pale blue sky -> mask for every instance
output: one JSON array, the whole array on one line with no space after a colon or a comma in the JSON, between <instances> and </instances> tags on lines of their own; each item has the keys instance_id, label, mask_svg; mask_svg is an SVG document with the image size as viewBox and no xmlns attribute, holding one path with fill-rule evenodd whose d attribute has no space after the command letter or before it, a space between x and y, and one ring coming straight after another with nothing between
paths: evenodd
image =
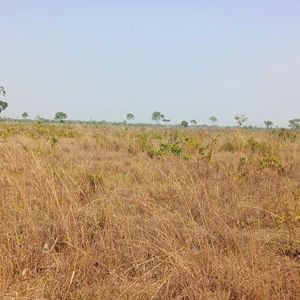
<instances>
[{"instance_id":1,"label":"pale blue sky","mask_svg":"<svg viewBox=\"0 0 300 300\"><path fill-rule=\"evenodd\" d=\"M209 123L208 118L215 114L222 125L234 124L233 115L237 113L246 114L249 118L248 124L262 125L264 120L269 119L279 126L286 126L289 119L300 117L300 0L235 0L212 1L172 0L135 1L65 0L0 0L0 25L1 31L0 62L0 84L6 87L9 106L4 115L17 117L25 110L32 116L52 117L56 111L66 111L70 119L86 119L123 121L128 111L136 114L136 121L149 122L152 111L159 110L174 122L195 119L200 123Z\"/></svg>"}]
</instances>

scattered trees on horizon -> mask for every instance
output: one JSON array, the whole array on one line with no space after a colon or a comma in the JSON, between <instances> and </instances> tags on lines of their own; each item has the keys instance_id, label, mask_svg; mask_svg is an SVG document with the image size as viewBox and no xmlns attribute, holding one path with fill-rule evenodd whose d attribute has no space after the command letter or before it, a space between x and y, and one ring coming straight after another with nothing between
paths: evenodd
<instances>
[{"instance_id":1,"label":"scattered trees on horizon","mask_svg":"<svg viewBox=\"0 0 300 300\"><path fill-rule=\"evenodd\" d=\"M61 122L61 123L65 121L64 120L68 119L67 118L67 114L64 112L57 112L55 115L54 120Z\"/></svg>"},{"instance_id":2,"label":"scattered trees on horizon","mask_svg":"<svg viewBox=\"0 0 300 300\"><path fill-rule=\"evenodd\" d=\"M244 115L242 115L238 114L234 116L235 121L238 123L239 127L240 127L249 119Z\"/></svg>"},{"instance_id":3,"label":"scattered trees on horizon","mask_svg":"<svg viewBox=\"0 0 300 300\"><path fill-rule=\"evenodd\" d=\"M273 122L269 120L265 120L267 121L264 121L264 123L267 129L271 128L273 126Z\"/></svg>"},{"instance_id":4,"label":"scattered trees on horizon","mask_svg":"<svg viewBox=\"0 0 300 300\"><path fill-rule=\"evenodd\" d=\"M161 121L166 125L172 120L166 119L164 114L158 111L152 112L152 120L155 121L156 125ZM240 128L248 119L247 116L239 114L235 114L234 119ZM296 118L289 120L289 127L292 129L300 129L300 118ZM67 114L64 112L56 112L54 119L55 121L64 122L67 118ZM8 107L8 103L4 101L0 100L0 114ZM267 129L272 128L273 122L269 120L265 120L264 123ZM132 113L127 113L126 117L129 122L135 119L135 115ZM6 91L4 87L0 85L0 96L5 97L6 95ZM216 116L211 116L209 119L214 125L218 120ZM179 125L183 127L188 127L189 123L184 119ZM28 112L23 112L21 116L25 121L29 116ZM194 126L198 123L194 118L189 122ZM34 120L42 120L41 116L36 116Z\"/></svg>"},{"instance_id":5,"label":"scattered trees on horizon","mask_svg":"<svg viewBox=\"0 0 300 300\"><path fill-rule=\"evenodd\" d=\"M158 111L156 111L152 113L152 120L156 122L157 125L159 121L163 119L164 119L165 115Z\"/></svg>"}]
</instances>

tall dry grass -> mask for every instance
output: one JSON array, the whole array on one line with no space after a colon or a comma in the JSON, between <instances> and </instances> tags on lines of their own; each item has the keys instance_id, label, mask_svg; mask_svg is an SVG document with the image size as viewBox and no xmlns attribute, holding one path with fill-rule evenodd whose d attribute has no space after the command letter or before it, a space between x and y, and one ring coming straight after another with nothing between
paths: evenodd
<instances>
[{"instance_id":1,"label":"tall dry grass","mask_svg":"<svg viewBox=\"0 0 300 300\"><path fill-rule=\"evenodd\" d=\"M288 131L256 131L225 129L204 130L194 129L135 128L31 124L0 124L0 298L7 299L300 299L300 156L299 139Z\"/></svg>"}]
</instances>

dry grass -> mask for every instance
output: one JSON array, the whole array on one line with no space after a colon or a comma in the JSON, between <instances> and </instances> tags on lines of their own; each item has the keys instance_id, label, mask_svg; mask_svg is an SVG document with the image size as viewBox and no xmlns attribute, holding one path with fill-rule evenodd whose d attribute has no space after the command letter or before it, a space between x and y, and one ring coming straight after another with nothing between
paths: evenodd
<instances>
[{"instance_id":1,"label":"dry grass","mask_svg":"<svg viewBox=\"0 0 300 300\"><path fill-rule=\"evenodd\" d=\"M221 129L208 130L194 129L133 128L66 125L20 124L2 124L0 128L0 289L0 298L9 299L300 299L300 155L299 139L289 132L257 131Z\"/></svg>"}]
</instances>

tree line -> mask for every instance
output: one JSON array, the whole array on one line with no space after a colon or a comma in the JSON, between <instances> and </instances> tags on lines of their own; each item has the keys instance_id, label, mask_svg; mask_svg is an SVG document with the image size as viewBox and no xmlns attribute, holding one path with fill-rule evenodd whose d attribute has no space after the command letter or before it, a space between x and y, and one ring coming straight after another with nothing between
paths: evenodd
<instances>
[{"instance_id":1,"label":"tree line","mask_svg":"<svg viewBox=\"0 0 300 300\"><path fill-rule=\"evenodd\" d=\"M160 123L160 121L164 123L166 125L172 121L170 119L166 119L164 114L158 111L156 111L152 113L152 121L155 121L156 125ZM238 114L234 116L234 119L239 127L242 127L244 124L248 119L248 117L244 116L246 115ZM289 121L289 127L293 129L299 129L300 127L300 119L292 119L290 120ZM183 127L189 127L189 123L190 123L192 127L197 125L197 120L193 119L189 122L185 120L181 121L180 125ZM136 116L132 113L128 113L126 117L127 121L130 122L134 120ZM264 123L267 129L272 128L273 124L273 122L269 120L265 120ZM213 126L215 126L216 125L218 120L216 116L212 116L208 119L211 121Z\"/></svg>"},{"instance_id":2,"label":"tree line","mask_svg":"<svg viewBox=\"0 0 300 300\"><path fill-rule=\"evenodd\" d=\"M161 122L167 126L171 121L170 119L166 118L164 114L158 111L152 113L151 119L157 126ZM240 114L234 115L234 119L239 127L241 127L247 122L248 118L247 116ZM55 113L54 120L62 123L67 119L68 115L64 112L60 111ZM297 118L289 120L289 127L292 129L300 129L300 119ZM180 126L184 127L195 126L197 125L197 120L193 119L189 122L185 120L181 121ZM0 118L2 112L8 107L8 103L5 101L0 99ZM127 113L126 118L129 123L135 120L135 115L132 113ZM214 127L217 124L218 118L212 115L209 119ZM273 122L269 120L265 120L264 123L267 129L272 128ZM3 86L0 86L0 94L4 99L6 95L6 91ZM22 112L21 116L24 120L29 118L29 114L26 112ZM37 119L41 119L38 116Z\"/></svg>"}]
</instances>

